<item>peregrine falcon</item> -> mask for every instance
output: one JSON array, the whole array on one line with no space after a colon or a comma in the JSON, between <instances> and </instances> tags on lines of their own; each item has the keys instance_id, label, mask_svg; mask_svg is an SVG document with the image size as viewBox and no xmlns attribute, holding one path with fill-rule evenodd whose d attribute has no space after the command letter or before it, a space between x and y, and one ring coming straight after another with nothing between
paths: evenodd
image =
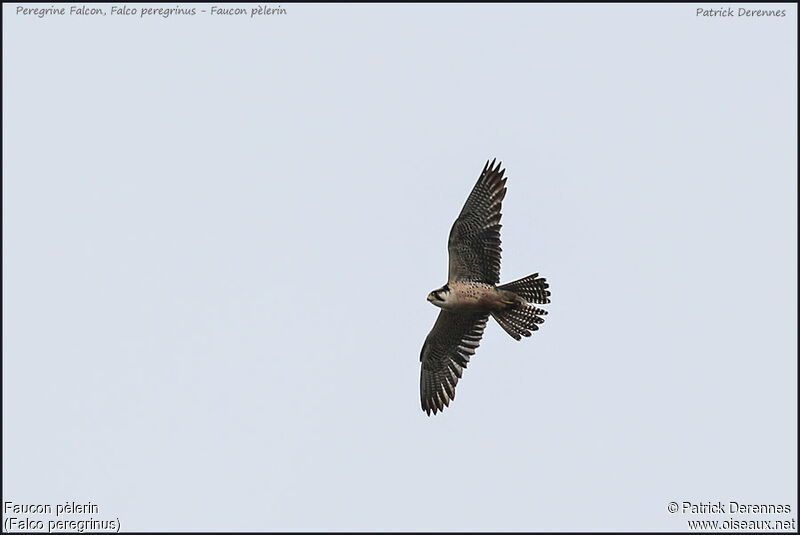
<instances>
[{"instance_id":1,"label":"peregrine falcon","mask_svg":"<svg viewBox=\"0 0 800 535\"><path fill-rule=\"evenodd\" d=\"M456 384L478 346L490 314L509 335L518 340L536 330L548 311L532 305L550 303L547 281L536 273L513 282L498 286L501 257L500 222L502 201L506 193L504 170L493 159L491 163L487 162L478 180L451 229L448 241L449 271L447 284L429 294L427 300L442 309L421 350L421 372L420 387L422 408L429 416L443 410L454 399Z\"/></svg>"}]
</instances>

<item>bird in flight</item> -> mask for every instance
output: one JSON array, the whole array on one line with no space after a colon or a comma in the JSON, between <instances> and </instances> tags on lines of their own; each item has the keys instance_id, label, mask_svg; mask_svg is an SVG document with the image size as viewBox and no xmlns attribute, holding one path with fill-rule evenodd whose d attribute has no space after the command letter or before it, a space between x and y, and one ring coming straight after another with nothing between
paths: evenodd
<instances>
[{"instance_id":1,"label":"bird in flight","mask_svg":"<svg viewBox=\"0 0 800 535\"><path fill-rule=\"evenodd\" d=\"M504 170L493 160L486 164L479 178L451 229L448 241L449 263L448 283L428 295L427 300L442 310L422 347L420 358L421 364L420 392L422 408L429 416L443 410L454 398L457 383L479 344L490 314L513 339L519 340L537 330L547 311L533 305L550 303L547 281L536 273L510 283L499 285L501 256L500 223L502 201L506 193Z\"/></svg>"}]
</instances>

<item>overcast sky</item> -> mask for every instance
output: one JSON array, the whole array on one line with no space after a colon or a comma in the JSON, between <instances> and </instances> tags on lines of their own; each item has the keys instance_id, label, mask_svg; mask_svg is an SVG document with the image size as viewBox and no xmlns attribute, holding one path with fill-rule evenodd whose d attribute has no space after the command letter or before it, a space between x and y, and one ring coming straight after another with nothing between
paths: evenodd
<instances>
[{"instance_id":1,"label":"overcast sky","mask_svg":"<svg viewBox=\"0 0 800 535\"><path fill-rule=\"evenodd\" d=\"M196 16L24 15L3 4L3 501L40 504L95 503L94 519L118 519L125 530L685 530L689 519L797 519L797 12L795 4L777 5L786 16L738 16L697 16L698 5L282 5L282 16L211 16L211 4L161 5L197 10ZM509 177L502 222L504 283L538 271L553 290L547 320L532 337L516 343L492 320L445 413L428 418L419 407L419 350L438 313L425 296L447 281L447 233L488 158L501 159ZM671 501L791 505L789 515L694 515L667 511Z\"/></svg>"}]
</instances>

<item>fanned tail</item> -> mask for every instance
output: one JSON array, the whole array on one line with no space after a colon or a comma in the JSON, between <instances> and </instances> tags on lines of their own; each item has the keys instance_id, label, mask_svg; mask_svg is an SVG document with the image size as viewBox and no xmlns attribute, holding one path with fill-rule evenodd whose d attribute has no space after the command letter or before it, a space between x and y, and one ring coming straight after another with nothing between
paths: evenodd
<instances>
[{"instance_id":1,"label":"fanned tail","mask_svg":"<svg viewBox=\"0 0 800 535\"><path fill-rule=\"evenodd\" d=\"M534 306L529 303L545 304L550 302L550 295L549 286L545 278L538 278L538 273L520 279L500 286L499 289L513 292L522 299L505 310L492 312L492 316L509 335L519 341L522 336L529 337L532 331L538 330L538 325L544 322L543 316L547 314L546 310Z\"/></svg>"}]
</instances>

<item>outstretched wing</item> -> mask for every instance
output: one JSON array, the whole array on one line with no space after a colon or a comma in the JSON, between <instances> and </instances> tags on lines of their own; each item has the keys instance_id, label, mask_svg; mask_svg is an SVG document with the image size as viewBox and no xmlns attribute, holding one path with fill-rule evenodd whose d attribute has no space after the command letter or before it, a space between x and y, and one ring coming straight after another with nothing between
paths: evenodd
<instances>
[{"instance_id":1,"label":"outstretched wing","mask_svg":"<svg viewBox=\"0 0 800 535\"><path fill-rule=\"evenodd\" d=\"M488 313L462 314L441 310L436 322L426 339L420 355L421 365L420 391L422 408L428 415L442 411L454 399L456 385L463 371L479 344L488 319Z\"/></svg>"},{"instance_id":2,"label":"outstretched wing","mask_svg":"<svg viewBox=\"0 0 800 535\"><path fill-rule=\"evenodd\" d=\"M449 257L449 281L472 281L497 284L500 278L501 246L500 233L501 205L506 192L505 184L507 179L503 177L505 170L501 170L501 162L495 168L495 159L490 164L488 161L450 232L448 243Z\"/></svg>"}]
</instances>

